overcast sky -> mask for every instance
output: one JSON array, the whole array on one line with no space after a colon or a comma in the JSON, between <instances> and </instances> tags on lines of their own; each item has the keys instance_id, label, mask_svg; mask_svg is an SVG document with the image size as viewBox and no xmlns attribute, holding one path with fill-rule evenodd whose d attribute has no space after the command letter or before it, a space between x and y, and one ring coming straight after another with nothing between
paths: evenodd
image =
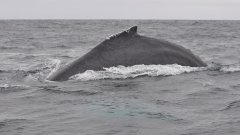
<instances>
[{"instance_id":1,"label":"overcast sky","mask_svg":"<svg viewBox=\"0 0 240 135\"><path fill-rule=\"evenodd\" d=\"M227 19L240 20L240 0L0 0L0 19Z\"/></svg>"}]
</instances>

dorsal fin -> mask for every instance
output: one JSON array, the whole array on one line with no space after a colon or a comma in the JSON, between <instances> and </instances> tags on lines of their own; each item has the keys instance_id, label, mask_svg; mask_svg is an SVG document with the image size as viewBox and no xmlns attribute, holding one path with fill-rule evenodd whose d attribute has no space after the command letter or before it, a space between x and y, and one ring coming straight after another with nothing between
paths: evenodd
<instances>
[{"instance_id":1,"label":"dorsal fin","mask_svg":"<svg viewBox=\"0 0 240 135\"><path fill-rule=\"evenodd\" d=\"M133 35L137 34L137 26L132 26L134 27L129 28L126 32L131 35Z\"/></svg>"},{"instance_id":2,"label":"dorsal fin","mask_svg":"<svg viewBox=\"0 0 240 135\"><path fill-rule=\"evenodd\" d=\"M137 26L134 26L132 27L127 30L117 34L110 36L109 39L112 39L117 38L123 36L133 36L137 34Z\"/></svg>"}]
</instances>

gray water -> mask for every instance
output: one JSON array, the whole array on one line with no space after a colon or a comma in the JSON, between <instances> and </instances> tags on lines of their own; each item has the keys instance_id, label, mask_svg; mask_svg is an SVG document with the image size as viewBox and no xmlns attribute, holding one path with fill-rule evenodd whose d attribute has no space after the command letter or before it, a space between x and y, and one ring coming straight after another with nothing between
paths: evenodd
<instances>
[{"instance_id":1,"label":"gray water","mask_svg":"<svg viewBox=\"0 0 240 135\"><path fill-rule=\"evenodd\" d=\"M240 21L187 21L119 20L37 20L33 21L23 20L19 21L13 20L0 20L0 135L112 135L234 135L240 135L240 129ZM95 71L90 72L92 76L88 78L88 74L82 77L83 79L76 78L65 82L52 82L44 80L51 72L83 55L111 35L124 30L134 25L138 25L139 34L155 38L167 40L183 46L189 49L208 63L209 68L186 73L184 72L169 74L173 70L166 70L167 74L150 75L138 76L122 76L115 78L98 76ZM124 73L127 67L121 69Z\"/></svg>"}]
</instances>

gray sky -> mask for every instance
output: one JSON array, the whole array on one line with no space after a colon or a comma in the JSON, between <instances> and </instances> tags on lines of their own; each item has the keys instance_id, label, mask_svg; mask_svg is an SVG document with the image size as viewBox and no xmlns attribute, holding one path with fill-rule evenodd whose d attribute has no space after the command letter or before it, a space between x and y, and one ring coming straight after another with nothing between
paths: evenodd
<instances>
[{"instance_id":1,"label":"gray sky","mask_svg":"<svg viewBox=\"0 0 240 135\"><path fill-rule=\"evenodd\" d=\"M240 20L240 0L0 0L0 19L227 19Z\"/></svg>"}]
</instances>

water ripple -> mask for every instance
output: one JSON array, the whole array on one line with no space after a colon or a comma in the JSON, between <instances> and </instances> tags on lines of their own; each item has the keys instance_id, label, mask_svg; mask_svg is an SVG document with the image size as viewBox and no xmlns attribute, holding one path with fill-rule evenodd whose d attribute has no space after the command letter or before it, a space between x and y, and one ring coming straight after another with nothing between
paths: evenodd
<instances>
[{"instance_id":1,"label":"water ripple","mask_svg":"<svg viewBox=\"0 0 240 135\"><path fill-rule=\"evenodd\" d=\"M65 94L76 95L80 96L78 95L84 96L88 96L95 95L100 93L102 92L94 91L76 90L72 91L62 90L63 89L69 89L67 88L52 87L46 86L42 86L44 87L40 87L42 88L41 91L43 91L54 94Z\"/></svg>"}]
</instances>

